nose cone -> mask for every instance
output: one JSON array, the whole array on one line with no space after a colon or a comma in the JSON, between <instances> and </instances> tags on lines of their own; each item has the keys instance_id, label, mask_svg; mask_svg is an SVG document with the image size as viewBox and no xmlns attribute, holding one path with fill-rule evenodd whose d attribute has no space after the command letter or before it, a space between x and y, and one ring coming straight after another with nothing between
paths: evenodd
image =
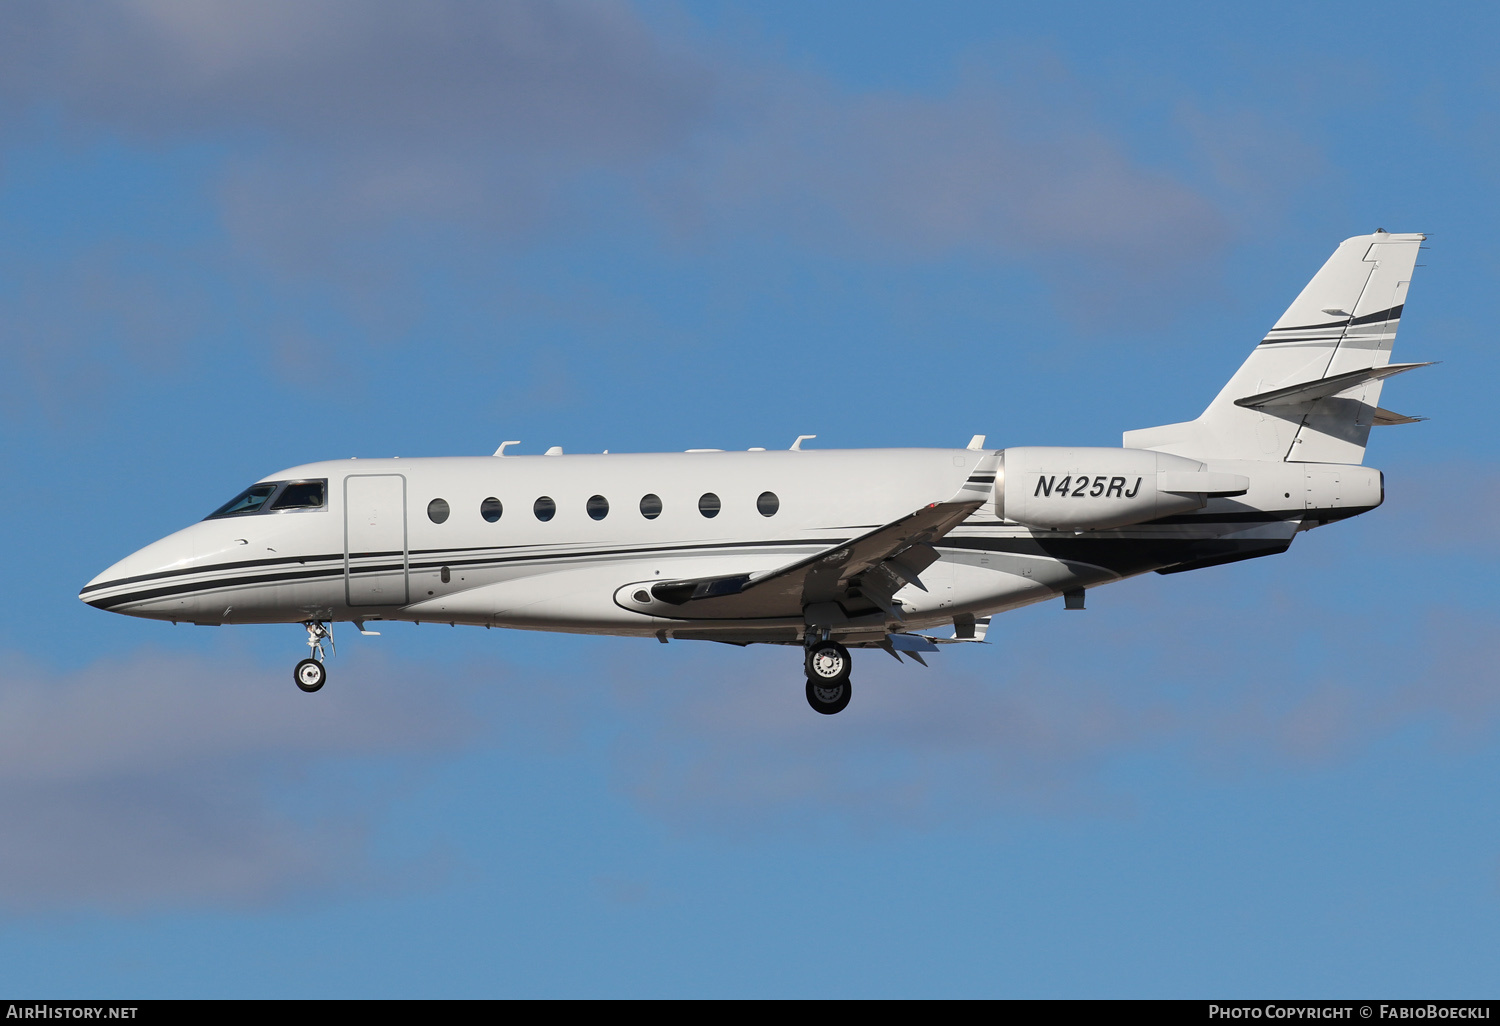
<instances>
[{"instance_id":1,"label":"nose cone","mask_svg":"<svg viewBox=\"0 0 1500 1026\"><path fill-rule=\"evenodd\" d=\"M113 565L88 582L80 592L80 599L97 608L132 615L158 619L189 619L196 611L196 601L185 596L184 577L191 573L196 548L188 531L181 531L145 547Z\"/></svg>"}]
</instances>

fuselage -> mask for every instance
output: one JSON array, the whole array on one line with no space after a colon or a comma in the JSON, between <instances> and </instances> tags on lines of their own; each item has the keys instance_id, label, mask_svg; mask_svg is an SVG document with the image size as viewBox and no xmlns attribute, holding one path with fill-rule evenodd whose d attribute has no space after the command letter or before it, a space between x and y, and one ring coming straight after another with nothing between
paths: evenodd
<instances>
[{"instance_id":1,"label":"fuselage","mask_svg":"<svg viewBox=\"0 0 1500 1026\"><path fill-rule=\"evenodd\" d=\"M219 513L139 550L89 582L80 597L98 607L135 616L203 624L400 620L607 634L793 643L801 637L801 618L685 619L660 602L636 601L651 584L723 574L768 572L946 498L962 485L985 452L966 449L873 449L340 460L302 465L266 477L242 512ZM1328 474L1312 464L1210 460L1209 469L1246 475L1253 483L1241 497L1211 499L1202 510L1118 529L1080 532L1039 530L1000 520L988 504L935 544L941 558L899 593L903 630L935 628L965 616L985 616L1152 570L1188 569L1283 551L1299 529L1362 512L1380 502L1379 471L1343 466Z\"/></svg>"}]
</instances>

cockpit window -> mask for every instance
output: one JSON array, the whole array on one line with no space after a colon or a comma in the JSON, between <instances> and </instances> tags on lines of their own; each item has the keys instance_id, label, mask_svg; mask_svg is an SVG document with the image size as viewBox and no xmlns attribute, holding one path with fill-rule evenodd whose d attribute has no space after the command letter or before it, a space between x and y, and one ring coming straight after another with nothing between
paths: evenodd
<instances>
[{"instance_id":1,"label":"cockpit window","mask_svg":"<svg viewBox=\"0 0 1500 1026\"><path fill-rule=\"evenodd\" d=\"M326 508L327 480L266 482L253 485L205 519L213 519L234 516L321 509Z\"/></svg>"},{"instance_id":2,"label":"cockpit window","mask_svg":"<svg viewBox=\"0 0 1500 1026\"><path fill-rule=\"evenodd\" d=\"M265 483L252 486L205 518L210 519L258 512L279 486L275 483Z\"/></svg>"},{"instance_id":3,"label":"cockpit window","mask_svg":"<svg viewBox=\"0 0 1500 1026\"><path fill-rule=\"evenodd\" d=\"M298 509L312 509L324 507L325 502L325 482L321 480L288 483L269 508L275 510Z\"/></svg>"}]
</instances>

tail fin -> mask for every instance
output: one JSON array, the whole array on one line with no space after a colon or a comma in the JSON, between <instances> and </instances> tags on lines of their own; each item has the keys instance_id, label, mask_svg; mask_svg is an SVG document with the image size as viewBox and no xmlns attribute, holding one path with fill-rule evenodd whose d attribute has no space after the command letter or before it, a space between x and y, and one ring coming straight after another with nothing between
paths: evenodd
<instances>
[{"instance_id":1,"label":"tail fin","mask_svg":"<svg viewBox=\"0 0 1500 1026\"><path fill-rule=\"evenodd\" d=\"M1388 234L1384 230L1343 241L1200 417L1193 421L1125 432L1123 444L1200 459L1236 459L1361 464L1371 425L1404 422L1413 420L1378 408L1383 378L1423 364L1391 365L1390 355L1423 234Z\"/></svg>"}]
</instances>

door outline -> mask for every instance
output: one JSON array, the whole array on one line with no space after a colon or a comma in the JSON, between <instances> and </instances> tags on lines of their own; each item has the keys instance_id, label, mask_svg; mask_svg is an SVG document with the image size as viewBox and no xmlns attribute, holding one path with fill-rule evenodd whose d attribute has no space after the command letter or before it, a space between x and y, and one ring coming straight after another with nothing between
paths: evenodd
<instances>
[{"instance_id":1,"label":"door outline","mask_svg":"<svg viewBox=\"0 0 1500 1026\"><path fill-rule=\"evenodd\" d=\"M405 605L409 603L409 532L407 512L407 482L404 474L372 474L348 474L344 479L344 557L346 604L352 608L364 608ZM394 478L401 481L399 511L401 519L401 582L400 597L392 601L376 602L355 602L353 598L350 537L350 519L349 482L355 478L368 479L382 478L387 479Z\"/></svg>"}]
</instances>

